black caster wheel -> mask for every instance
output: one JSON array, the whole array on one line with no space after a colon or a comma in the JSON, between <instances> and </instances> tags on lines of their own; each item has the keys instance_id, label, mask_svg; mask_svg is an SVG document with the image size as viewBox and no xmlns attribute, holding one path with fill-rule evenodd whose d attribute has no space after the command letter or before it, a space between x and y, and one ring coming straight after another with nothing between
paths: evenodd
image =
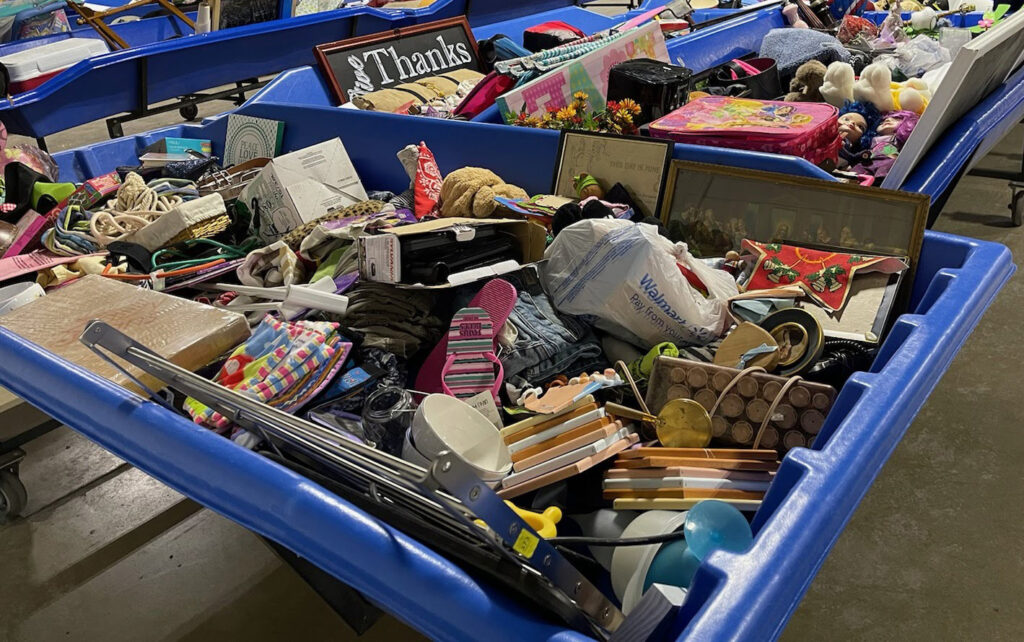
<instances>
[{"instance_id":1,"label":"black caster wheel","mask_svg":"<svg viewBox=\"0 0 1024 642\"><path fill-rule=\"evenodd\" d=\"M16 474L8 470L0 471L0 524L5 523L20 515L25 508L28 500L27 491L21 481Z\"/></svg>"},{"instance_id":2,"label":"black caster wheel","mask_svg":"<svg viewBox=\"0 0 1024 642\"><path fill-rule=\"evenodd\" d=\"M200 110L196 104L189 104L181 107L179 110L181 117L187 121L195 121L197 118Z\"/></svg>"}]
</instances>

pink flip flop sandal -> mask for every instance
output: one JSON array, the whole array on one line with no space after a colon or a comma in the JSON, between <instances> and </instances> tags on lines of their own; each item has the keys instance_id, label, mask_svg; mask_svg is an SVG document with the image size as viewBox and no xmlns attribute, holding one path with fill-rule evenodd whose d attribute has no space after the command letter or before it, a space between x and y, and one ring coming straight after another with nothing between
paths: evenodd
<instances>
[{"instance_id":1,"label":"pink flip flop sandal","mask_svg":"<svg viewBox=\"0 0 1024 642\"><path fill-rule=\"evenodd\" d=\"M483 286L470 302L468 307L484 309L492 324L493 332L492 337L496 337L507 320L516 302L518 293L512 284L502 279L492 279ZM442 393L442 371L445 367L449 353L448 348L449 335L445 334L433 349L418 372L415 384L417 390L428 393ZM491 353L496 352L492 339ZM498 376L499 386L502 377Z\"/></svg>"},{"instance_id":2,"label":"pink flip flop sandal","mask_svg":"<svg viewBox=\"0 0 1024 642\"><path fill-rule=\"evenodd\" d=\"M494 340L497 330L487 312L481 308L464 308L454 315L447 337L447 357L441 372L442 391L448 395L462 399L474 396L484 391L489 391L497 404L498 395L503 379L503 366L494 353ZM494 372L497 365L497 376Z\"/></svg>"}]
</instances>

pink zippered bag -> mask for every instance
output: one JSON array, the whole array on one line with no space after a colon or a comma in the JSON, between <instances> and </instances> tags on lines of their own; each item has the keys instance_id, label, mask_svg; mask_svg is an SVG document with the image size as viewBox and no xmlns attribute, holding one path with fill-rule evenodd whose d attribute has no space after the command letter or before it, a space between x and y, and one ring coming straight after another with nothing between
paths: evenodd
<instances>
[{"instance_id":1,"label":"pink zippered bag","mask_svg":"<svg viewBox=\"0 0 1024 642\"><path fill-rule=\"evenodd\" d=\"M650 136L682 143L713 146L798 156L826 169L835 168L841 143L838 128L838 109L825 103L783 102L719 96L709 96L696 99L650 124Z\"/></svg>"}]
</instances>

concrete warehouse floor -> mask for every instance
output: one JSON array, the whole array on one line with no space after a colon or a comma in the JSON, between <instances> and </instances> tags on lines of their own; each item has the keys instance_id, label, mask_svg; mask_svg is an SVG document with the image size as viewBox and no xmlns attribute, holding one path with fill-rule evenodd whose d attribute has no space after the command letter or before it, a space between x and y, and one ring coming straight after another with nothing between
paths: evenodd
<instances>
[{"instance_id":1,"label":"concrete warehouse floor","mask_svg":"<svg viewBox=\"0 0 1024 642\"><path fill-rule=\"evenodd\" d=\"M1019 276L1006 286L937 388L845 530L782 637L788 641L829 639L858 640L1015 639L1024 628L1023 557L1015 549L1023 521L1024 489L1019 481L1024 452L1021 367L1024 351L1017 323L1024 300L1024 280ZM22 471L31 499L26 516L0 529L0 640L11 642L246 639L250 642L291 638L298 632L303 640L355 639L342 620L253 534L173 492L64 427L29 444ZM1024 229L1008 228L1006 182L967 177L961 181L936 229L1008 244L1017 258L1024 257ZM53 152L102 140L107 136L101 122L50 137ZM1019 128L985 160L986 165L1010 168L1019 163L1024 128ZM409 639L413 634L395 619L383 618L363 639ZM34 419L26 407L0 418L0 439ZM176 122L176 113L127 124L130 134ZM226 102L203 106L204 116L227 108Z\"/></svg>"}]
</instances>

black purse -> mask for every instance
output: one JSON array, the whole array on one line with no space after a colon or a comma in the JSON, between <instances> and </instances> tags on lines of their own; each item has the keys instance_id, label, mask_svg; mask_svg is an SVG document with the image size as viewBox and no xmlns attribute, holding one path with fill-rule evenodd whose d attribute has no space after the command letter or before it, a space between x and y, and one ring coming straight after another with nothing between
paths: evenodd
<instances>
[{"instance_id":1,"label":"black purse","mask_svg":"<svg viewBox=\"0 0 1024 642\"><path fill-rule=\"evenodd\" d=\"M778 70L775 60L770 58L754 58L745 60L732 60L713 70L708 78L706 91L713 95L724 95L765 100L774 100L783 94Z\"/></svg>"},{"instance_id":2,"label":"black purse","mask_svg":"<svg viewBox=\"0 0 1024 642\"><path fill-rule=\"evenodd\" d=\"M609 74L607 99L617 101L627 98L635 100L643 110L634 122L639 126L660 118L685 104L689 93L692 71L684 67L650 59L635 59L622 62L611 67Z\"/></svg>"}]
</instances>

